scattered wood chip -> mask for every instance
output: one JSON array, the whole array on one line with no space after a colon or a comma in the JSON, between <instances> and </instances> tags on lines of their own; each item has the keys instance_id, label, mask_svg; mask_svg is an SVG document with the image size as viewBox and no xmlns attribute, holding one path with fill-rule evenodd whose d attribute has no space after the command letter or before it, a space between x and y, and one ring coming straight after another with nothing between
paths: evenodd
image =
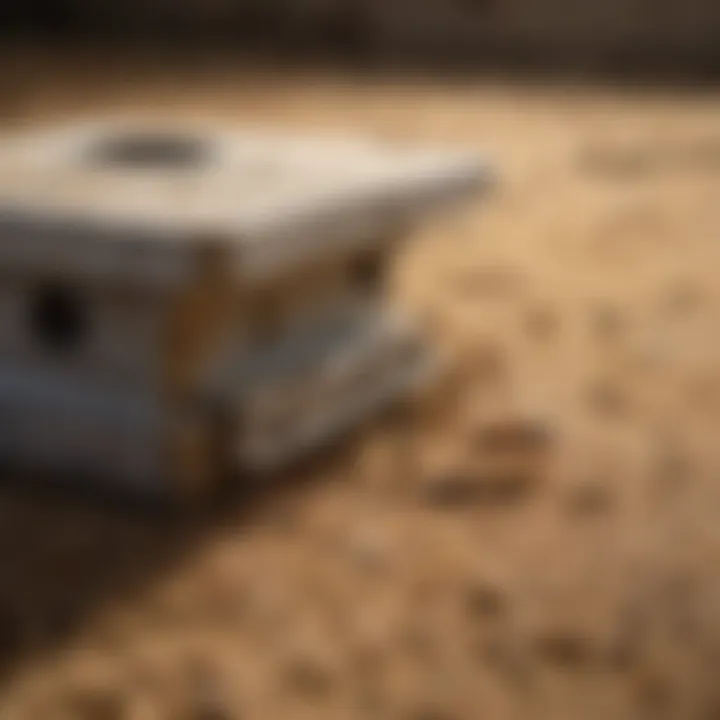
<instances>
[{"instance_id":1,"label":"scattered wood chip","mask_svg":"<svg viewBox=\"0 0 720 720\"><path fill-rule=\"evenodd\" d=\"M678 282L667 290L661 301L662 311L670 315L685 315L697 309L702 303L704 299L702 292L695 283L689 282Z\"/></svg>"},{"instance_id":2,"label":"scattered wood chip","mask_svg":"<svg viewBox=\"0 0 720 720\"><path fill-rule=\"evenodd\" d=\"M660 673L647 670L636 676L634 684L634 693L637 701L644 711L651 713L654 717L664 715L673 703L674 695L669 678Z\"/></svg>"},{"instance_id":3,"label":"scattered wood chip","mask_svg":"<svg viewBox=\"0 0 720 720\"><path fill-rule=\"evenodd\" d=\"M348 537L346 547L349 559L357 568L370 572L380 572L388 567L390 554L387 536L378 528L367 526L363 526L353 530Z\"/></svg>"},{"instance_id":4,"label":"scattered wood chip","mask_svg":"<svg viewBox=\"0 0 720 720\"><path fill-rule=\"evenodd\" d=\"M499 673L505 678L510 681L519 689L526 689L532 681L532 660L525 648L512 638L493 634L474 643L474 655L477 660Z\"/></svg>"},{"instance_id":5,"label":"scattered wood chip","mask_svg":"<svg viewBox=\"0 0 720 720\"><path fill-rule=\"evenodd\" d=\"M650 172L653 165L652 156L647 148L636 146L628 147L592 147L584 149L577 157L577 167L581 173L611 179L622 179L631 178L636 179Z\"/></svg>"},{"instance_id":6,"label":"scattered wood chip","mask_svg":"<svg viewBox=\"0 0 720 720\"><path fill-rule=\"evenodd\" d=\"M578 631L566 630L555 630L546 633L537 638L536 645L538 651L544 660L556 666L566 669L578 669L586 667L592 663L597 655L594 643Z\"/></svg>"},{"instance_id":7,"label":"scattered wood chip","mask_svg":"<svg viewBox=\"0 0 720 720\"><path fill-rule=\"evenodd\" d=\"M516 267L497 265L464 268L453 273L448 280L453 291L465 298L484 298L491 299L501 297L506 297L518 291L522 286L522 278Z\"/></svg>"},{"instance_id":8,"label":"scattered wood chip","mask_svg":"<svg viewBox=\"0 0 720 720\"><path fill-rule=\"evenodd\" d=\"M299 695L315 699L326 696L332 691L335 685L335 672L328 661L313 652L297 653L287 661L284 674L288 686Z\"/></svg>"},{"instance_id":9,"label":"scattered wood chip","mask_svg":"<svg viewBox=\"0 0 720 720\"><path fill-rule=\"evenodd\" d=\"M423 480L422 492L425 499L433 506L454 507L466 505L473 502L477 493L477 486L474 476L466 469L456 466L448 466L448 467L431 472Z\"/></svg>"},{"instance_id":10,"label":"scattered wood chip","mask_svg":"<svg viewBox=\"0 0 720 720\"><path fill-rule=\"evenodd\" d=\"M478 422L473 430L474 444L475 449L488 454L499 455L534 454L548 451L553 445L554 434L549 424L541 419L530 417L515 417L511 417L492 419Z\"/></svg>"},{"instance_id":11,"label":"scattered wood chip","mask_svg":"<svg viewBox=\"0 0 720 720\"><path fill-rule=\"evenodd\" d=\"M455 720L456 716L455 713L437 703L429 702L411 709L406 715L406 720Z\"/></svg>"},{"instance_id":12,"label":"scattered wood chip","mask_svg":"<svg viewBox=\"0 0 720 720\"><path fill-rule=\"evenodd\" d=\"M561 322L559 313L554 307L538 305L530 309L526 314L524 320L524 325L527 335L531 338L538 341L546 341L555 338L559 333Z\"/></svg>"},{"instance_id":13,"label":"scattered wood chip","mask_svg":"<svg viewBox=\"0 0 720 720\"><path fill-rule=\"evenodd\" d=\"M655 488L660 496L670 495L691 481L694 468L692 461L688 453L683 451L673 440L660 437L658 441L653 470L653 480Z\"/></svg>"},{"instance_id":14,"label":"scattered wood chip","mask_svg":"<svg viewBox=\"0 0 720 720\"><path fill-rule=\"evenodd\" d=\"M123 695L122 688L102 687L78 687L65 690L58 699L58 707L69 713L68 717L81 718L91 718L95 720L125 720L126 700Z\"/></svg>"},{"instance_id":15,"label":"scattered wood chip","mask_svg":"<svg viewBox=\"0 0 720 720\"><path fill-rule=\"evenodd\" d=\"M186 688L188 696L185 701L185 709L181 716L183 720L234 720L236 715L231 708L231 704L228 695L228 688L218 669L211 661L196 659L186 668Z\"/></svg>"},{"instance_id":16,"label":"scattered wood chip","mask_svg":"<svg viewBox=\"0 0 720 720\"><path fill-rule=\"evenodd\" d=\"M452 467L444 471L432 474L426 478L423 484L423 493L426 500L434 506L457 509L470 506L487 505L495 506L509 504L520 500L536 485L537 471L526 463L511 460L503 462L490 462L469 464L465 467Z\"/></svg>"},{"instance_id":17,"label":"scattered wood chip","mask_svg":"<svg viewBox=\"0 0 720 720\"><path fill-rule=\"evenodd\" d=\"M505 612L508 602L506 592L496 583L481 579L474 579L465 590L465 605L468 615L473 618L497 618Z\"/></svg>"},{"instance_id":18,"label":"scattered wood chip","mask_svg":"<svg viewBox=\"0 0 720 720\"><path fill-rule=\"evenodd\" d=\"M609 378L601 378L591 383L587 391L587 396L590 406L594 412L600 415L608 417L619 417L627 414L630 408L630 402L626 392L619 381Z\"/></svg>"},{"instance_id":19,"label":"scattered wood chip","mask_svg":"<svg viewBox=\"0 0 720 720\"><path fill-rule=\"evenodd\" d=\"M624 322L623 314L619 308L613 305L608 304L604 304L592 309L590 319L592 329L596 337L605 341L615 340L620 334L623 328Z\"/></svg>"},{"instance_id":20,"label":"scattered wood chip","mask_svg":"<svg viewBox=\"0 0 720 720\"><path fill-rule=\"evenodd\" d=\"M572 514L583 518L594 517L607 514L613 506L614 500L612 490L607 481L597 478L590 478L577 483L570 489L568 499L568 508Z\"/></svg>"}]
</instances>

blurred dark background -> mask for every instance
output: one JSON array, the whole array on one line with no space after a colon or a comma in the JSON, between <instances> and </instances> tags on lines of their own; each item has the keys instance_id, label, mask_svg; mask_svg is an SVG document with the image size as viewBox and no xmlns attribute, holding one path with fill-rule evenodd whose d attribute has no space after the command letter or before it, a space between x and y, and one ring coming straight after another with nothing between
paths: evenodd
<instances>
[{"instance_id":1,"label":"blurred dark background","mask_svg":"<svg viewBox=\"0 0 720 720\"><path fill-rule=\"evenodd\" d=\"M720 71L720 4L715 0L542 0L337 0L129 0L107 3L90 0L4 0L0 9L0 28L5 39L83 40L187 47L192 44L229 48L238 53L260 54L275 60L330 59L372 64L407 63L426 67L555 69L600 72L682 74L713 77Z\"/></svg>"}]
</instances>

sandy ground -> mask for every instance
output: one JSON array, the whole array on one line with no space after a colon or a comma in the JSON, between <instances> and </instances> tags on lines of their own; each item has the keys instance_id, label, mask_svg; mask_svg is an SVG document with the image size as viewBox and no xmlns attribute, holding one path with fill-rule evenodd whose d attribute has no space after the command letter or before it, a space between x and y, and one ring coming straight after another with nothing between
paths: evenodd
<instances>
[{"instance_id":1,"label":"sandy ground","mask_svg":"<svg viewBox=\"0 0 720 720\"><path fill-rule=\"evenodd\" d=\"M720 290L720 95L687 90L648 93L563 86L379 82L345 83L323 76L279 77L201 66L170 74L141 63L113 65L31 58L13 66L4 114L6 126L100 110L175 112L314 131L351 130L384 137L488 150L500 173L500 184L487 202L423 230L397 268L396 299L429 318L434 340L452 359L452 374L412 412L383 420L333 453L283 479L272 491L188 520L9 489L0 492L0 657L3 661L0 718L49 720L299 718L432 720L530 718L673 718L709 720L720 716L720 524Z\"/></svg>"}]
</instances>

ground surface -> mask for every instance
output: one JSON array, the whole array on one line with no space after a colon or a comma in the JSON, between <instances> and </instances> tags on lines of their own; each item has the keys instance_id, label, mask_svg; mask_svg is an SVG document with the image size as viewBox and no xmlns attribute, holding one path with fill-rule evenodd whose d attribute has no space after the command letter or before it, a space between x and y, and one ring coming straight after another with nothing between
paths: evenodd
<instances>
[{"instance_id":1,"label":"ground surface","mask_svg":"<svg viewBox=\"0 0 720 720\"><path fill-rule=\"evenodd\" d=\"M467 83L462 87L270 77L218 67L192 66L170 74L143 62L100 64L88 58L62 61L29 55L7 72L5 125L102 109L171 111L300 129L338 129L491 151L502 176L488 203L423 232L398 269L398 300L430 315L438 344L453 358L453 376L412 415L389 419L266 494L187 521L5 489L0 495L0 655L4 662L0 715L4 719L396 718L406 720L537 718L720 718L720 524L720 290L720 97L688 91L639 95L630 91Z\"/></svg>"}]
</instances>

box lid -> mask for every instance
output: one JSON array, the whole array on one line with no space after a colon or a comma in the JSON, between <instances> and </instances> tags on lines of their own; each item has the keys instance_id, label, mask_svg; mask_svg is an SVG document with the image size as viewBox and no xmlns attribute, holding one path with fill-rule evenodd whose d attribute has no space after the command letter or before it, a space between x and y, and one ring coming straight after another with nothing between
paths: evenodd
<instances>
[{"instance_id":1,"label":"box lid","mask_svg":"<svg viewBox=\"0 0 720 720\"><path fill-rule=\"evenodd\" d=\"M189 255L199 239L226 244L242 277L261 278L352 245L360 245L397 230L446 204L467 198L486 186L491 176L487 164L477 157L456 153L425 151L339 137L295 138L265 132L236 130L170 121L143 121L135 119L91 122L9 136L0 141L0 229L41 226L40 238L65 230L84 236L85 253L93 243L111 240L113 248L128 242L155 245L162 259L172 254ZM0 264L11 260L15 233L1 232ZM42 241L24 240L25 256L33 255L33 242L38 242L37 257L49 251ZM69 242L49 253L83 254ZM101 252L112 252L105 244Z\"/></svg>"}]
</instances>

